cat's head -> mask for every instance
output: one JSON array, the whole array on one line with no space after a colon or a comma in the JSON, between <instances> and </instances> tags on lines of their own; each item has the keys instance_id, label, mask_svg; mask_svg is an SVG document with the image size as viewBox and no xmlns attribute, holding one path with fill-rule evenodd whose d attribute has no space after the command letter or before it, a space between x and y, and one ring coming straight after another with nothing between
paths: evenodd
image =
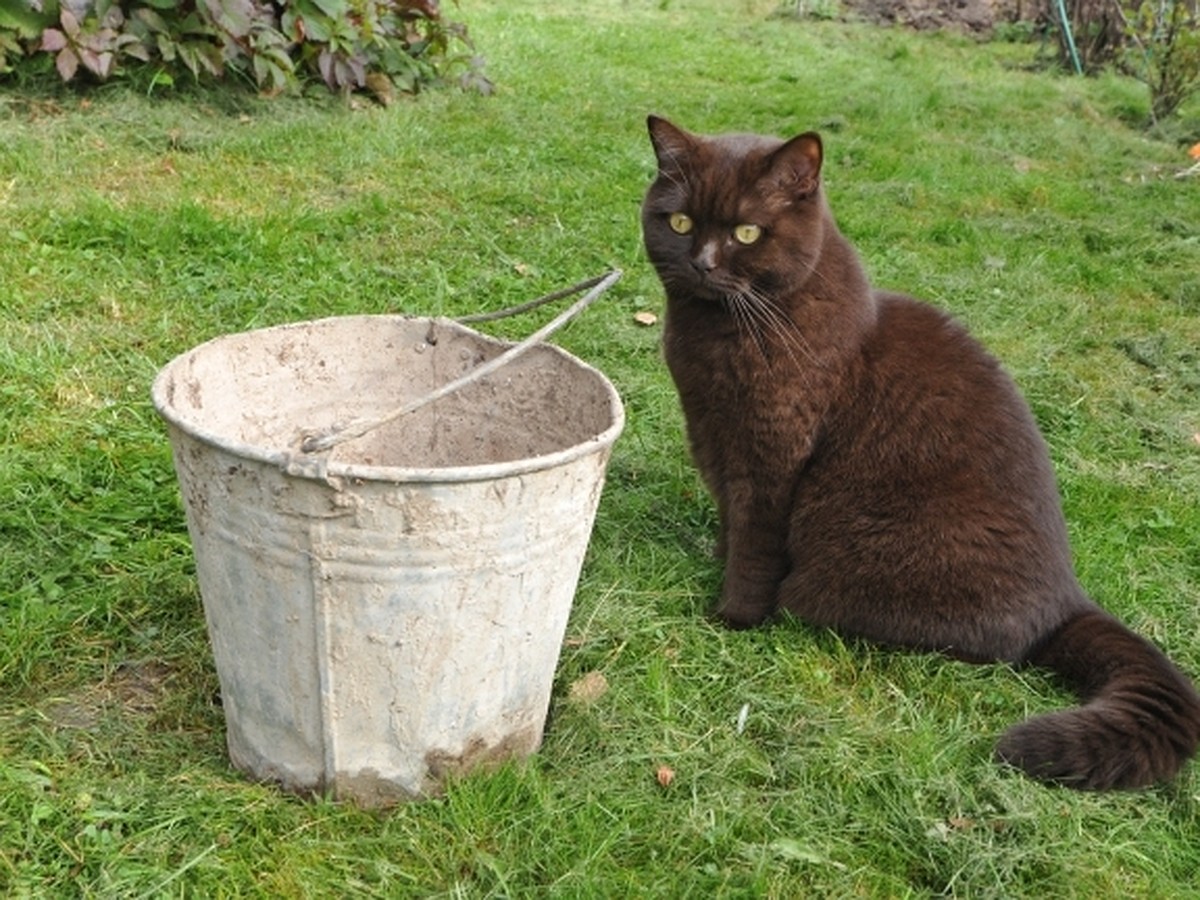
<instances>
[{"instance_id":1,"label":"cat's head","mask_svg":"<svg viewBox=\"0 0 1200 900\"><path fill-rule=\"evenodd\" d=\"M704 300L720 300L752 294L769 297L789 293L800 287L811 273L820 251L825 220L820 185L822 145L818 134L809 132L786 141L752 135L702 136L690 133L661 118L650 116L647 124L658 163L658 176L648 190L642 210L643 232L648 255L669 292Z\"/></svg>"}]
</instances>

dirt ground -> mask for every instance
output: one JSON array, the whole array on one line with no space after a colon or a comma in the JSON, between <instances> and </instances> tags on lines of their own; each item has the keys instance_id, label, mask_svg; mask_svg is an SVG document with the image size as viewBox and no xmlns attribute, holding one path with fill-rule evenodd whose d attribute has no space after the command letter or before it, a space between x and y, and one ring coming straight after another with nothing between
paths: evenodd
<instances>
[{"instance_id":1,"label":"dirt ground","mask_svg":"<svg viewBox=\"0 0 1200 900\"><path fill-rule=\"evenodd\" d=\"M843 0L844 7L852 14L872 22L883 24L898 24L919 29L955 28L969 32L983 34L990 32L996 23L1036 17L1037 0Z\"/></svg>"}]
</instances>

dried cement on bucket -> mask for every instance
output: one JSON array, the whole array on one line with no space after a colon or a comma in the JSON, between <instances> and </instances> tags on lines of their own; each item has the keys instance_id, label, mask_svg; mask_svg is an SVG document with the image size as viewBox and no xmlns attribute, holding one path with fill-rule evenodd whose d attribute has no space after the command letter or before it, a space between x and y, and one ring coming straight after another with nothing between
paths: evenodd
<instances>
[{"instance_id":1,"label":"dried cement on bucket","mask_svg":"<svg viewBox=\"0 0 1200 900\"><path fill-rule=\"evenodd\" d=\"M540 744L557 660L613 443L624 425L617 392L602 374L555 347L540 344L490 376L318 457L299 453L302 437L354 419L381 415L499 355L507 345L445 320L383 316L347 316L218 337L174 359L158 374L151 394L168 425L227 722L229 752L234 764L255 777L377 806L437 792L447 776L490 761L533 752Z\"/></svg>"}]
</instances>

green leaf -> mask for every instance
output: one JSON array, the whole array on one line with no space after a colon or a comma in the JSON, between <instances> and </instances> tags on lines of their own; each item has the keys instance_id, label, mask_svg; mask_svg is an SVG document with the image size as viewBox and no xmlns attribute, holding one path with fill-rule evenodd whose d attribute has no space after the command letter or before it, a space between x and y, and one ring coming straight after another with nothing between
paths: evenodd
<instances>
[{"instance_id":1,"label":"green leaf","mask_svg":"<svg viewBox=\"0 0 1200 900\"><path fill-rule=\"evenodd\" d=\"M348 3L344 0L312 0L312 3L328 16L333 19L343 18L348 10Z\"/></svg>"},{"instance_id":2,"label":"green leaf","mask_svg":"<svg viewBox=\"0 0 1200 900\"><path fill-rule=\"evenodd\" d=\"M159 54L164 62L174 62L178 55L178 46L176 42L164 33L156 38L156 42Z\"/></svg>"},{"instance_id":3,"label":"green leaf","mask_svg":"<svg viewBox=\"0 0 1200 900\"><path fill-rule=\"evenodd\" d=\"M330 21L324 17L310 14L302 17L300 21L304 31L305 40L310 42L327 43L331 41L333 34Z\"/></svg>"},{"instance_id":4,"label":"green leaf","mask_svg":"<svg viewBox=\"0 0 1200 900\"><path fill-rule=\"evenodd\" d=\"M199 46L194 43L190 42L183 44L177 44L176 50L180 59L187 67L195 78L199 78L199 74L203 64Z\"/></svg>"},{"instance_id":5,"label":"green leaf","mask_svg":"<svg viewBox=\"0 0 1200 900\"><path fill-rule=\"evenodd\" d=\"M140 8L133 13L136 19L142 22L152 32L158 34L169 34L169 29L163 17L152 9L148 8Z\"/></svg>"},{"instance_id":6,"label":"green leaf","mask_svg":"<svg viewBox=\"0 0 1200 900\"><path fill-rule=\"evenodd\" d=\"M0 0L0 28L16 31L22 38L33 39L48 25L54 21L53 15L36 12L26 0Z\"/></svg>"},{"instance_id":7,"label":"green leaf","mask_svg":"<svg viewBox=\"0 0 1200 900\"><path fill-rule=\"evenodd\" d=\"M128 40L123 40L118 43L121 48L124 55L131 57L145 63L149 62L151 58L150 49L135 37L131 35L127 35Z\"/></svg>"},{"instance_id":8,"label":"green leaf","mask_svg":"<svg viewBox=\"0 0 1200 900\"><path fill-rule=\"evenodd\" d=\"M22 50L20 44L10 35L0 31L0 64L3 64L3 60L6 54L10 53L16 56L22 56Z\"/></svg>"},{"instance_id":9,"label":"green leaf","mask_svg":"<svg viewBox=\"0 0 1200 900\"><path fill-rule=\"evenodd\" d=\"M206 5L214 21L231 34L238 38L243 38L250 34L255 16L255 10L253 4L247 0L206 0Z\"/></svg>"}]
</instances>

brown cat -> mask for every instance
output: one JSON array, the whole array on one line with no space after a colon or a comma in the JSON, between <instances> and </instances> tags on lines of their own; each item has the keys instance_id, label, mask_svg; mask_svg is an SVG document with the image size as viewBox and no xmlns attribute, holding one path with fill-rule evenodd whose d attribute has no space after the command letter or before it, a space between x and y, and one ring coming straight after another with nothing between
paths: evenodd
<instances>
[{"instance_id":1,"label":"brown cat","mask_svg":"<svg viewBox=\"0 0 1200 900\"><path fill-rule=\"evenodd\" d=\"M1200 698L1190 682L1161 652L1094 604L1076 581L1048 451L1022 396L996 361L949 316L912 298L872 289L854 250L837 228L821 189L822 143L814 132L787 141L750 135L698 136L653 116L647 122L660 169L642 205L645 246L667 292L664 353L682 402L693 459L718 505L724 578L717 614L734 627L752 627L782 607L816 625L879 642L940 651L962 659L1046 665L1076 687L1086 705L1033 718L1006 731L996 755L1038 779L1089 789L1141 787L1175 775L1200 742Z\"/></svg>"}]
</instances>

